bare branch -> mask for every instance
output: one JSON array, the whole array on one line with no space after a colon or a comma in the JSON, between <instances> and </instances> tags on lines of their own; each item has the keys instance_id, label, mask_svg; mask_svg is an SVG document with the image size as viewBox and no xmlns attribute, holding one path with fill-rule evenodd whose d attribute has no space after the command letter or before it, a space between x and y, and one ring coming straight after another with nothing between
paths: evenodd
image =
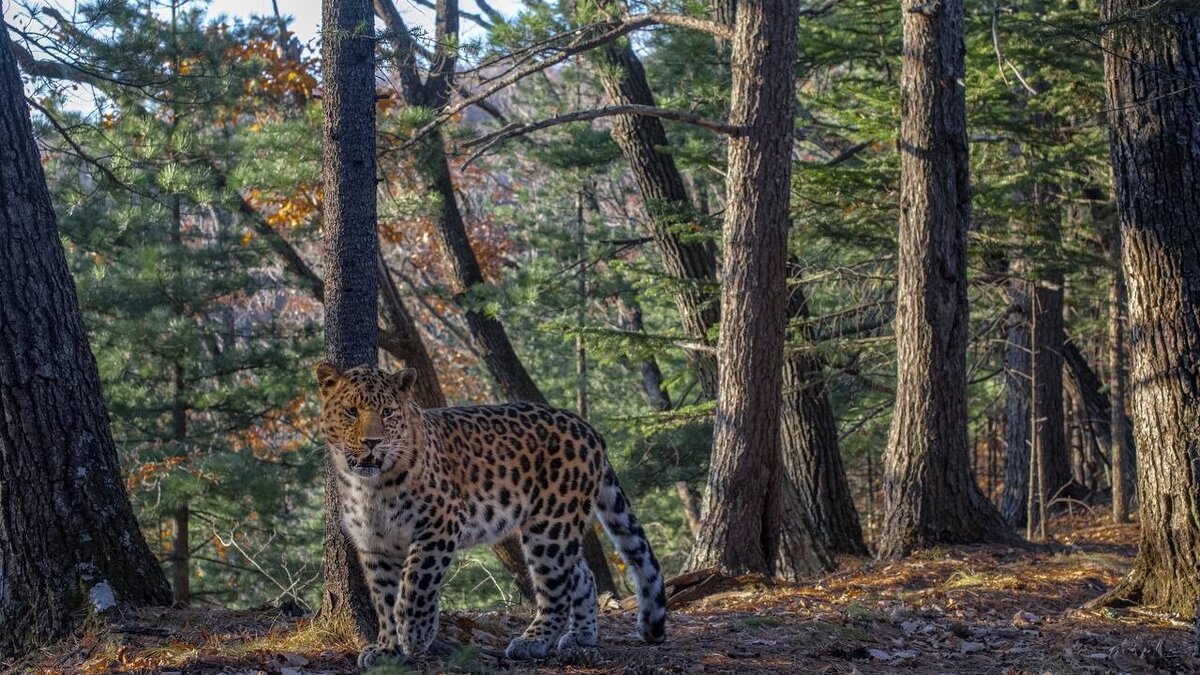
<instances>
[{"instance_id":1,"label":"bare branch","mask_svg":"<svg viewBox=\"0 0 1200 675\"><path fill-rule=\"evenodd\" d=\"M435 108L441 108L449 98L456 69L459 34L459 11L458 0L438 0L436 8L435 27L435 53L425 85L426 105Z\"/></svg>"},{"instance_id":2,"label":"bare branch","mask_svg":"<svg viewBox=\"0 0 1200 675\"><path fill-rule=\"evenodd\" d=\"M700 31L722 39L733 40L733 32L732 28L717 22L697 17L669 13L651 12L645 14L629 16L625 20L644 20L651 24L657 24Z\"/></svg>"},{"instance_id":3,"label":"bare branch","mask_svg":"<svg viewBox=\"0 0 1200 675\"><path fill-rule=\"evenodd\" d=\"M712 120L684 111L665 109L647 105L627 104L569 113L536 122L524 124L512 123L494 132L467 142L466 147L482 146L463 163L462 168L467 167L488 150L508 139L543 129L559 125L617 115L638 115L679 121L730 136L738 136L744 133L744 128L723 122Z\"/></svg>"},{"instance_id":4,"label":"bare branch","mask_svg":"<svg viewBox=\"0 0 1200 675\"><path fill-rule=\"evenodd\" d=\"M458 102L441 112L434 120L417 130L404 147L410 147L443 123L464 109L486 99L528 76L545 70L566 60L572 56L606 44L636 30L654 25L674 25L701 30L720 36L732 38L732 30L709 20L664 13L645 13L596 24L584 30L575 32L576 38L555 54L542 61L526 65L492 82L477 93Z\"/></svg>"},{"instance_id":5,"label":"bare branch","mask_svg":"<svg viewBox=\"0 0 1200 675\"><path fill-rule=\"evenodd\" d=\"M101 79L77 67L66 63L55 61L48 61L36 59L31 53L15 40L11 40L11 45L16 59L22 71L29 75L56 80L66 80L96 86L102 83Z\"/></svg>"},{"instance_id":6,"label":"bare branch","mask_svg":"<svg viewBox=\"0 0 1200 675\"><path fill-rule=\"evenodd\" d=\"M862 142L853 145L847 148L826 162L823 166L830 167L836 166L850 159L869 146L868 143Z\"/></svg>"},{"instance_id":7,"label":"bare branch","mask_svg":"<svg viewBox=\"0 0 1200 675\"><path fill-rule=\"evenodd\" d=\"M409 105L423 105L424 87L416 67L417 44L392 0L373 0L374 13L383 21L396 54L395 64L399 72L402 93Z\"/></svg>"},{"instance_id":8,"label":"bare branch","mask_svg":"<svg viewBox=\"0 0 1200 675\"><path fill-rule=\"evenodd\" d=\"M490 6L490 4L484 0L475 0L475 3L480 10L486 15L493 25L499 23L505 22L505 17L497 10Z\"/></svg>"},{"instance_id":9,"label":"bare branch","mask_svg":"<svg viewBox=\"0 0 1200 675\"><path fill-rule=\"evenodd\" d=\"M491 30L494 26L493 22L483 17L482 15L462 10L457 10L458 15L473 22L485 30ZM436 11L438 7L436 3L430 0L413 0L414 4ZM477 3L485 13L495 12L495 10L489 7L485 7L486 3Z\"/></svg>"}]
</instances>

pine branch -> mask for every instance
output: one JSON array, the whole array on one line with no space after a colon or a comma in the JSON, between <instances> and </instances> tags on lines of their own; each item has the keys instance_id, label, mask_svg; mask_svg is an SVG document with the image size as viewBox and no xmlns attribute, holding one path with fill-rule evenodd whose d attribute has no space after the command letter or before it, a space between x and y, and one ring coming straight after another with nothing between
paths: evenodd
<instances>
[{"instance_id":1,"label":"pine branch","mask_svg":"<svg viewBox=\"0 0 1200 675\"><path fill-rule=\"evenodd\" d=\"M573 32L578 37L555 54L541 61L524 66L494 81L477 93L458 102L441 112L434 120L417 130L402 149L406 149L414 145L436 128L466 108L476 104L529 76L545 70L566 60L572 56L607 44L636 30L655 25L672 25L700 30L722 37L732 38L732 30L714 22L702 19L662 13L646 13L593 25L582 30Z\"/></svg>"},{"instance_id":2,"label":"pine branch","mask_svg":"<svg viewBox=\"0 0 1200 675\"><path fill-rule=\"evenodd\" d=\"M559 125L617 115L638 115L666 119L685 123L729 136L741 136L745 130L738 126L705 118L685 111L659 108L655 106L627 104L569 113L536 122L523 124L512 123L492 133L469 141L463 144L467 147L482 146L462 164L462 169L468 166L490 149L508 139L528 134L540 130Z\"/></svg>"}]
</instances>

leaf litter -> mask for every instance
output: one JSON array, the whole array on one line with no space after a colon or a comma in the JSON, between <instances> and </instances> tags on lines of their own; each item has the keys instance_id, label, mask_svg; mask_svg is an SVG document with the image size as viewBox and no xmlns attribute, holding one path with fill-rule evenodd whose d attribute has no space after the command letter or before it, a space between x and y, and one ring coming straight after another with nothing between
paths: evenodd
<instances>
[{"instance_id":1,"label":"leaf litter","mask_svg":"<svg viewBox=\"0 0 1200 675\"><path fill-rule=\"evenodd\" d=\"M607 599L601 617L601 644L597 648L529 663L510 662L501 655L508 638L522 631L531 610L444 613L441 636L452 643L446 654L400 668L377 669L380 674L415 672L655 675L669 673L935 673L1033 675L1052 673L1200 673L1200 649L1194 624L1149 608L1081 610L1082 605L1119 581L1135 555L1137 525L1116 525L1082 514L1055 519L1053 545L1034 551L1001 546L956 546L925 551L901 562L843 558L836 572L805 585L772 584L759 577L728 577L703 570L669 580L670 630L665 645L647 646L635 637L632 602ZM0 663L3 673L220 673L288 675L353 672L358 646L346 631L275 611L152 608L134 612L17 662Z\"/></svg>"}]
</instances>

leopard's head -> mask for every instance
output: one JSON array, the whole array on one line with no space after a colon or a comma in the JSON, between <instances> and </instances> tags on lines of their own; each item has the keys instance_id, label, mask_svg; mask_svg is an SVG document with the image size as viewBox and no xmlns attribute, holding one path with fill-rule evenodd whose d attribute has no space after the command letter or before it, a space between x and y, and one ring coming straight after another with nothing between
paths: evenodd
<instances>
[{"instance_id":1,"label":"leopard's head","mask_svg":"<svg viewBox=\"0 0 1200 675\"><path fill-rule=\"evenodd\" d=\"M335 464L340 471L367 478L383 475L397 469L407 470L417 459L424 441L420 411L413 398L412 391L416 376L414 369L406 368L391 374L369 366L359 366L342 371L328 363L321 363L316 368L321 400L321 428Z\"/></svg>"}]
</instances>

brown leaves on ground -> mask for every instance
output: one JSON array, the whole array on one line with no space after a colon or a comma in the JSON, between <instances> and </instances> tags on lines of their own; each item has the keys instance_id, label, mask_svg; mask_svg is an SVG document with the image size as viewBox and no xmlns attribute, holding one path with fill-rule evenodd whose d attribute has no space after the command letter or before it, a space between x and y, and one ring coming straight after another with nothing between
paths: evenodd
<instances>
[{"instance_id":1,"label":"brown leaves on ground","mask_svg":"<svg viewBox=\"0 0 1200 675\"><path fill-rule=\"evenodd\" d=\"M1191 625L1147 609L1083 611L1078 608L1120 580L1132 559L1137 526L1114 526L1075 516L1055 521L1056 545L1039 552L992 546L954 547L930 551L901 562L842 560L841 570L812 584L788 586L702 574L675 580L667 644L647 647L634 636L634 613L611 608L602 617L601 646L570 658L559 657L532 664L511 663L499 656L509 637L522 631L529 612L450 613L443 618L442 636L468 646L449 657L420 664L423 672L623 673L1114 673L1200 673L1200 656ZM7 666L13 671L97 673L101 672L276 673L283 675L352 672L356 649L344 633L269 613L149 609L55 649Z\"/></svg>"}]
</instances>

